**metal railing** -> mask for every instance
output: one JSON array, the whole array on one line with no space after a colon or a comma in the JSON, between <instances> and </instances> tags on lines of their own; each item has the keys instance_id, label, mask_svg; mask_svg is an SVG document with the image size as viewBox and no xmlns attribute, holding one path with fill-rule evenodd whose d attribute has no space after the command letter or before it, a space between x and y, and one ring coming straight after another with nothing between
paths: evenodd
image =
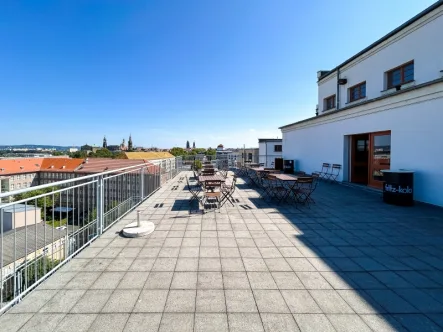
<instances>
[{"instance_id":1,"label":"metal railing","mask_svg":"<svg viewBox=\"0 0 443 332\"><path fill-rule=\"evenodd\" d=\"M16 303L61 266L82 250L125 215L145 200L166 182L176 176L183 168L181 158L175 158L98 173L0 194L0 205L0 314Z\"/></svg>"}]
</instances>

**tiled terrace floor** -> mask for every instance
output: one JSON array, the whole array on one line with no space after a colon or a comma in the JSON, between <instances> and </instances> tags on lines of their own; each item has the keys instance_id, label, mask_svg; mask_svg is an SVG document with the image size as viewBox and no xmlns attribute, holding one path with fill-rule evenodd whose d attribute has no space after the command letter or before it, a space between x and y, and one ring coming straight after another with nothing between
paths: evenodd
<instances>
[{"instance_id":1,"label":"tiled terrace floor","mask_svg":"<svg viewBox=\"0 0 443 332\"><path fill-rule=\"evenodd\" d=\"M139 207L144 219L152 220L158 227L148 239L123 239L117 233L124 225L136 218L135 211L113 227L0 319L0 331L145 331L321 331L443 331L443 210L422 205L406 209L382 204L379 194L338 185L322 184L315 193L317 204L308 209L268 204L259 199L257 193L240 182L235 195L239 202L233 207L226 205L220 212L189 216L187 200L190 196L180 179L183 172Z\"/></svg>"}]
</instances>

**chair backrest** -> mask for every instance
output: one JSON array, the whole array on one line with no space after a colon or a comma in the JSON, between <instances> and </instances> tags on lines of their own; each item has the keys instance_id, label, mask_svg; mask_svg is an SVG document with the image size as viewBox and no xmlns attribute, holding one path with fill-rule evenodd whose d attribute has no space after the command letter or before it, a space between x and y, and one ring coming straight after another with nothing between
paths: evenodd
<instances>
[{"instance_id":1,"label":"chair backrest","mask_svg":"<svg viewBox=\"0 0 443 332\"><path fill-rule=\"evenodd\" d=\"M341 169L342 166L339 164L333 164L332 166L332 170L334 170L339 173Z\"/></svg>"},{"instance_id":2,"label":"chair backrest","mask_svg":"<svg viewBox=\"0 0 443 332\"><path fill-rule=\"evenodd\" d=\"M328 163L323 163L322 166L322 168L328 168L326 169L330 168L330 164Z\"/></svg>"},{"instance_id":3,"label":"chair backrest","mask_svg":"<svg viewBox=\"0 0 443 332\"><path fill-rule=\"evenodd\" d=\"M313 181L313 177L298 177L297 182L300 183L312 183Z\"/></svg>"},{"instance_id":4,"label":"chair backrest","mask_svg":"<svg viewBox=\"0 0 443 332\"><path fill-rule=\"evenodd\" d=\"M209 181L205 181L205 186L208 187L220 187L222 182L223 181L217 180L207 180Z\"/></svg>"}]
</instances>

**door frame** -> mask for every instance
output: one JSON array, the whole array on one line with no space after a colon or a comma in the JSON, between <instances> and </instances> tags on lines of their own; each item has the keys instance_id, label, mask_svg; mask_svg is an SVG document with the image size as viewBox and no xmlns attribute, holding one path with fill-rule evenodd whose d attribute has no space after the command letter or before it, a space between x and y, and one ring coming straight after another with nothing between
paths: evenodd
<instances>
[{"instance_id":1,"label":"door frame","mask_svg":"<svg viewBox=\"0 0 443 332\"><path fill-rule=\"evenodd\" d=\"M381 181L373 180L373 171L374 165L373 161L374 151L374 147L373 140L375 136L379 136L390 135L392 140L392 135L391 130L387 130L385 131L375 132L369 133L369 153L368 174L368 186L380 189L384 188L383 187L383 182ZM389 166L385 168L380 167L380 171L382 169L390 169L391 157L390 155L389 162ZM392 147L392 142L391 145Z\"/></svg>"}]
</instances>

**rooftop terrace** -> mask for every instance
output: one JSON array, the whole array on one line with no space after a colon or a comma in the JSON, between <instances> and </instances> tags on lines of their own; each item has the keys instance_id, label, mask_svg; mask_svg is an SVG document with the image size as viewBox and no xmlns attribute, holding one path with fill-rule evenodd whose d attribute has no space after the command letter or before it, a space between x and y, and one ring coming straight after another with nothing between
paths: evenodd
<instances>
[{"instance_id":1,"label":"rooftop terrace","mask_svg":"<svg viewBox=\"0 0 443 332\"><path fill-rule=\"evenodd\" d=\"M118 233L124 226L136 219L136 211L129 213L0 318L2 331L192 331L438 331L443 330L443 209L419 204L411 208L401 208L383 204L378 193L338 185L321 183L313 195L317 203L308 208L268 203L259 198L258 193L239 180L234 196L238 201L234 207L226 203L219 211L202 214L189 214L189 196L182 172L138 207L144 220L152 220L157 229L146 239L123 239Z\"/></svg>"}]
</instances>

